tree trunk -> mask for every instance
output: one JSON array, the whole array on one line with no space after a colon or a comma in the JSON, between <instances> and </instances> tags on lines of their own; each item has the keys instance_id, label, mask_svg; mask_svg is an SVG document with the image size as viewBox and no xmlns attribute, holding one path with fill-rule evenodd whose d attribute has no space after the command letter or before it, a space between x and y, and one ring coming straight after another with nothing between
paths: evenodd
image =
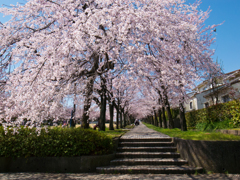
<instances>
[{"instance_id":1,"label":"tree trunk","mask_svg":"<svg viewBox=\"0 0 240 180\"><path fill-rule=\"evenodd\" d=\"M113 122L114 110L113 103L114 103L113 101L110 105L109 103L109 107L110 119L109 130L114 130Z\"/></svg>"},{"instance_id":2,"label":"tree trunk","mask_svg":"<svg viewBox=\"0 0 240 180\"><path fill-rule=\"evenodd\" d=\"M105 131L105 127L106 115L106 95L102 94L104 95L101 95L101 104L100 117L100 121L99 130L101 131Z\"/></svg>"},{"instance_id":3,"label":"tree trunk","mask_svg":"<svg viewBox=\"0 0 240 180\"><path fill-rule=\"evenodd\" d=\"M155 122L155 124L154 125L158 127L158 122L156 110L154 110Z\"/></svg>"},{"instance_id":4,"label":"tree trunk","mask_svg":"<svg viewBox=\"0 0 240 180\"><path fill-rule=\"evenodd\" d=\"M151 124L151 122L149 118L151 117L147 116L147 123Z\"/></svg>"},{"instance_id":5,"label":"tree trunk","mask_svg":"<svg viewBox=\"0 0 240 180\"><path fill-rule=\"evenodd\" d=\"M172 129L174 128L174 124L171 112L170 107L171 106L167 106L166 108L168 116L169 123L169 127L167 128Z\"/></svg>"},{"instance_id":6,"label":"tree trunk","mask_svg":"<svg viewBox=\"0 0 240 180\"><path fill-rule=\"evenodd\" d=\"M124 123L123 127L126 127L126 115L124 111L124 108L123 110L123 123Z\"/></svg>"},{"instance_id":7,"label":"tree trunk","mask_svg":"<svg viewBox=\"0 0 240 180\"><path fill-rule=\"evenodd\" d=\"M133 116L131 118L131 124L133 124L135 120Z\"/></svg>"},{"instance_id":8,"label":"tree trunk","mask_svg":"<svg viewBox=\"0 0 240 180\"><path fill-rule=\"evenodd\" d=\"M161 113L161 109L158 110L159 122L159 127L162 128L162 120Z\"/></svg>"},{"instance_id":9,"label":"tree trunk","mask_svg":"<svg viewBox=\"0 0 240 180\"><path fill-rule=\"evenodd\" d=\"M122 118L122 114L121 110L119 111L120 115L120 128L123 128Z\"/></svg>"},{"instance_id":10,"label":"tree trunk","mask_svg":"<svg viewBox=\"0 0 240 180\"><path fill-rule=\"evenodd\" d=\"M129 116L127 114L127 125L130 125L131 124Z\"/></svg>"},{"instance_id":11,"label":"tree trunk","mask_svg":"<svg viewBox=\"0 0 240 180\"><path fill-rule=\"evenodd\" d=\"M81 127L85 129L88 128L89 128L89 121L88 123L89 117L88 113L90 106L91 108L91 100L92 102L91 96L93 92L93 86L95 78L95 76L91 76L93 77L90 77L86 87L87 87L86 92L84 103L83 114Z\"/></svg>"},{"instance_id":12,"label":"tree trunk","mask_svg":"<svg viewBox=\"0 0 240 180\"><path fill-rule=\"evenodd\" d=\"M106 99L107 101L106 95L106 91L105 82L106 82L104 78L102 78L101 87L102 90L101 95L101 102L100 117L100 121L99 130L101 131L105 131L106 114Z\"/></svg>"},{"instance_id":13,"label":"tree trunk","mask_svg":"<svg viewBox=\"0 0 240 180\"><path fill-rule=\"evenodd\" d=\"M163 121L163 127L166 128L167 128L166 116L165 115L165 107L162 107Z\"/></svg>"},{"instance_id":14,"label":"tree trunk","mask_svg":"<svg viewBox=\"0 0 240 180\"><path fill-rule=\"evenodd\" d=\"M110 89L110 93L109 93L110 95L108 97L109 107L110 121L109 126L109 130L114 130L113 122L114 114L114 105L115 103L113 99L112 100L113 94L111 91L112 91L112 79L110 79L109 82Z\"/></svg>"},{"instance_id":15,"label":"tree trunk","mask_svg":"<svg viewBox=\"0 0 240 180\"><path fill-rule=\"evenodd\" d=\"M185 113L183 103L180 103L179 108L180 119L181 129L183 131L187 131L187 127L186 122Z\"/></svg>"},{"instance_id":16,"label":"tree trunk","mask_svg":"<svg viewBox=\"0 0 240 180\"><path fill-rule=\"evenodd\" d=\"M154 125L154 118L152 114L151 119L151 124Z\"/></svg>"},{"instance_id":17,"label":"tree trunk","mask_svg":"<svg viewBox=\"0 0 240 180\"><path fill-rule=\"evenodd\" d=\"M116 119L117 122L116 129L119 129L119 105L120 107L119 102L118 100L118 109L116 109L117 113L117 121Z\"/></svg>"},{"instance_id":18,"label":"tree trunk","mask_svg":"<svg viewBox=\"0 0 240 180\"><path fill-rule=\"evenodd\" d=\"M167 128L172 129L174 128L174 124L171 112L170 108L170 104L169 104L167 96L165 94L165 100L164 98L166 110L168 115L169 125L170 126Z\"/></svg>"}]
</instances>

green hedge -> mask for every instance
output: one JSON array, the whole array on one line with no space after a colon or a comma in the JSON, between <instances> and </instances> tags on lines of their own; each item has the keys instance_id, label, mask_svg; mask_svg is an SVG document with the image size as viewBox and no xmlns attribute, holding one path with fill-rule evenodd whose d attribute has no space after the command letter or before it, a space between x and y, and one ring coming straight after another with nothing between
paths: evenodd
<instances>
[{"instance_id":1,"label":"green hedge","mask_svg":"<svg viewBox=\"0 0 240 180\"><path fill-rule=\"evenodd\" d=\"M198 110L194 110L190 112L186 113L186 119L188 128L189 127L197 127L195 126L199 123L213 123L223 121L229 121L230 124L234 127L238 127L240 124L240 101L238 100L234 100L229 102L215 105L211 106L210 107Z\"/></svg>"},{"instance_id":2,"label":"green hedge","mask_svg":"<svg viewBox=\"0 0 240 180\"><path fill-rule=\"evenodd\" d=\"M111 138L99 132L92 130L88 129L74 128L57 128L49 129L49 132L47 134L44 129L39 136L35 133L35 129L27 129L23 128L19 130L19 134L12 135L11 130L5 135L2 127L0 127L0 157L63 157L87 155L95 155L108 154L112 152L113 147L113 143Z\"/></svg>"}]
</instances>

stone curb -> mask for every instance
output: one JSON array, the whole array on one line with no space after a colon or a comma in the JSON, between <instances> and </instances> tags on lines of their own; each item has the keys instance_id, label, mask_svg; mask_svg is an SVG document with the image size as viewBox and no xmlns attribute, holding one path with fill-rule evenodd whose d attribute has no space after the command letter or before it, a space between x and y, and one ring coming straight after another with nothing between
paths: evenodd
<instances>
[{"instance_id":1,"label":"stone curb","mask_svg":"<svg viewBox=\"0 0 240 180\"><path fill-rule=\"evenodd\" d=\"M220 132L226 134L231 134L240 136L240 130L216 130L216 132Z\"/></svg>"}]
</instances>

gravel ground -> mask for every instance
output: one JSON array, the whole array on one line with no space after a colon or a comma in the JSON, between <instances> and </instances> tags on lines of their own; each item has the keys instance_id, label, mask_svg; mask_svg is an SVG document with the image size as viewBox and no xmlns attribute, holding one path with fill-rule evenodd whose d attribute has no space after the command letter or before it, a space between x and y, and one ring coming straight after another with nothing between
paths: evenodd
<instances>
[{"instance_id":1,"label":"gravel ground","mask_svg":"<svg viewBox=\"0 0 240 180\"><path fill-rule=\"evenodd\" d=\"M65 180L87 179L106 180L115 179L119 180L132 179L139 180L137 179L146 180L150 179L159 180L206 180L210 179L225 180L240 180L240 174L214 174L206 175L208 174L192 175L180 175L176 174L176 175L154 174L135 174L137 175L129 174L124 175L120 174L107 174L85 173L74 174L66 173L55 173L57 174L51 173L0 173L0 180L50 180L54 179Z\"/></svg>"}]
</instances>

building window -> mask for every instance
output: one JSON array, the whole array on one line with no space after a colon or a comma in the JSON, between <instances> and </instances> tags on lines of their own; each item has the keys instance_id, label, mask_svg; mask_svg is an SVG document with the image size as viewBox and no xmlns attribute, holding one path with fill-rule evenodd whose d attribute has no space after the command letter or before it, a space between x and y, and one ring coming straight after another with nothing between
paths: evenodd
<instances>
[{"instance_id":1,"label":"building window","mask_svg":"<svg viewBox=\"0 0 240 180\"><path fill-rule=\"evenodd\" d=\"M192 102L190 102L190 109L192 109Z\"/></svg>"},{"instance_id":2,"label":"building window","mask_svg":"<svg viewBox=\"0 0 240 180\"><path fill-rule=\"evenodd\" d=\"M226 96L222 96L222 102L224 103L230 101L229 95L224 95Z\"/></svg>"},{"instance_id":3,"label":"building window","mask_svg":"<svg viewBox=\"0 0 240 180\"><path fill-rule=\"evenodd\" d=\"M209 107L209 103L207 102L204 104L206 109L207 108Z\"/></svg>"}]
</instances>

